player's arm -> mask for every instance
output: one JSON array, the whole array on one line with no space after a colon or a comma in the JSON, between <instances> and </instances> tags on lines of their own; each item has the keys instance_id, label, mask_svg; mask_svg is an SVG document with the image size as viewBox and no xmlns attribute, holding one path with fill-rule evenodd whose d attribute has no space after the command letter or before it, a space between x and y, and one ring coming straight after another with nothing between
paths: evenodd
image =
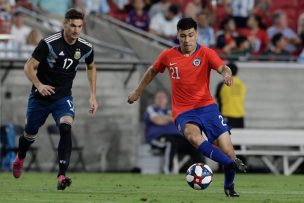
<instances>
[{"instance_id":1,"label":"player's arm","mask_svg":"<svg viewBox=\"0 0 304 203\"><path fill-rule=\"evenodd\" d=\"M47 96L55 93L55 87L47 85L42 84L36 75L36 70L39 64L39 60L38 62L35 58L31 57L32 58L28 59L24 66L24 72L27 77L33 84L37 89L42 96Z\"/></svg>"},{"instance_id":2,"label":"player's arm","mask_svg":"<svg viewBox=\"0 0 304 203\"><path fill-rule=\"evenodd\" d=\"M145 73L142 79L137 88L128 95L128 103L131 104L135 101L138 100L146 86L152 81L157 74L158 73L155 69L154 71L153 65L152 67L151 65Z\"/></svg>"},{"instance_id":3,"label":"player's arm","mask_svg":"<svg viewBox=\"0 0 304 203\"><path fill-rule=\"evenodd\" d=\"M221 66L217 69L217 71L220 75L221 74L224 80L224 82L227 86L231 86L232 84L232 73L230 68L226 65L223 65Z\"/></svg>"},{"instance_id":4,"label":"player's arm","mask_svg":"<svg viewBox=\"0 0 304 203\"><path fill-rule=\"evenodd\" d=\"M89 83L90 91L90 113L94 116L96 113L98 106L97 100L96 97L96 67L93 61L92 63L87 65L87 74Z\"/></svg>"},{"instance_id":5,"label":"player's arm","mask_svg":"<svg viewBox=\"0 0 304 203\"><path fill-rule=\"evenodd\" d=\"M170 123L174 121L173 120L172 116L166 115L157 115L150 118L150 119L154 124L159 125L165 125Z\"/></svg>"}]
</instances>

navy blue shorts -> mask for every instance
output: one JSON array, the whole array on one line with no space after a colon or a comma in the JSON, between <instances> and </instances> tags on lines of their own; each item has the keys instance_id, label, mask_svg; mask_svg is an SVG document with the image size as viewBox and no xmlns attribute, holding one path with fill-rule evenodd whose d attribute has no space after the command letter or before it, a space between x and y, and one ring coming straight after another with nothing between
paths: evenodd
<instances>
[{"instance_id":1,"label":"navy blue shorts","mask_svg":"<svg viewBox=\"0 0 304 203\"><path fill-rule=\"evenodd\" d=\"M28 134L33 135L37 134L39 129L45 122L49 114L51 113L57 125L58 125L61 117L66 116L70 116L74 118L75 116L75 112L73 104L73 98L72 96L68 96L60 99L49 105L43 105L36 100L31 94L28 101L27 116L26 114L25 132Z\"/></svg>"},{"instance_id":2,"label":"navy blue shorts","mask_svg":"<svg viewBox=\"0 0 304 203\"><path fill-rule=\"evenodd\" d=\"M176 126L181 133L183 134L185 126L187 123L191 123L195 124L200 127L200 129L204 132L207 137L208 141L212 143L222 134L225 132L230 131L230 127L225 123L223 118L219 111L217 104L212 104L207 106L193 109L185 112L181 114L176 118L175 122Z\"/></svg>"}]
</instances>

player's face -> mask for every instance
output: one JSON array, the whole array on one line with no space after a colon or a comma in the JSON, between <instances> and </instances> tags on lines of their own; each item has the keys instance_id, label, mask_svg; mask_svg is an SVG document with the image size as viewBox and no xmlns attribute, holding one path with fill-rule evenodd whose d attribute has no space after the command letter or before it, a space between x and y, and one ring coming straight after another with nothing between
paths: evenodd
<instances>
[{"instance_id":1,"label":"player's face","mask_svg":"<svg viewBox=\"0 0 304 203\"><path fill-rule=\"evenodd\" d=\"M193 28L186 30L179 30L178 33L178 37L180 44L182 52L187 54L191 53L196 49L197 43L198 38L196 30Z\"/></svg>"},{"instance_id":2,"label":"player's face","mask_svg":"<svg viewBox=\"0 0 304 203\"><path fill-rule=\"evenodd\" d=\"M64 30L65 34L69 39L70 40L76 40L79 36L82 30L83 26L83 20L79 19L71 19L66 22L65 22L64 26Z\"/></svg>"}]
</instances>

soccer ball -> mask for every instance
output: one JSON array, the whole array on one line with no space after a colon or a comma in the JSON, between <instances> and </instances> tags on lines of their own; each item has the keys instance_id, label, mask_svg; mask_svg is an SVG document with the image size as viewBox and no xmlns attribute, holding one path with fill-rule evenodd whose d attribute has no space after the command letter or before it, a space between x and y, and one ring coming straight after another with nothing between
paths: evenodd
<instances>
[{"instance_id":1,"label":"soccer ball","mask_svg":"<svg viewBox=\"0 0 304 203\"><path fill-rule=\"evenodd\" d=\"M212 171L208 165L201 163L197 163L192 165L188 168L186 175L186 180L190 187L196 190L203 190L207 188L209 188L208 187L212 181L213 172Z\"/></svg>"}]
</instances>

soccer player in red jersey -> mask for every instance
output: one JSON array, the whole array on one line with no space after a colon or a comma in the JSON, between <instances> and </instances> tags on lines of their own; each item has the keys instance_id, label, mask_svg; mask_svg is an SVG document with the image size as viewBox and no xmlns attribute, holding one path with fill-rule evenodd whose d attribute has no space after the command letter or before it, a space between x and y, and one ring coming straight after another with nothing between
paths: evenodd
<instances>
[{"instance_id":1,"label":"soccer player in red jersey","mask_svg":"<svg viewBox=\"0 0 304 203\"><path fill-rule=\"evenodd\" d=\"M224 191L227 196L232 197L239 197L239 195L234 189L234 179L236 170L246 172L246 167L240 159L236 158L230 136L230 129L224 121L219 111L218 107L210 93L209 86L211 68L216 71L223 77L225 85L231 86L232 82L232 74L230 70L213 50L198 44L197 23L191 18L183 18L177 23L178 37L181 46L167 49L161 53L155 62L149 68L145 73L140 83L136 89L129 94L128 99L128 103L132 104L134 101L138 100L144 89L154 78L159 72L163 72L168 69L171 81L172 104L173 114L177 128L193 146L197 148L203 155L223 165L225 174Z\"/></svg>"}]
</instances>

